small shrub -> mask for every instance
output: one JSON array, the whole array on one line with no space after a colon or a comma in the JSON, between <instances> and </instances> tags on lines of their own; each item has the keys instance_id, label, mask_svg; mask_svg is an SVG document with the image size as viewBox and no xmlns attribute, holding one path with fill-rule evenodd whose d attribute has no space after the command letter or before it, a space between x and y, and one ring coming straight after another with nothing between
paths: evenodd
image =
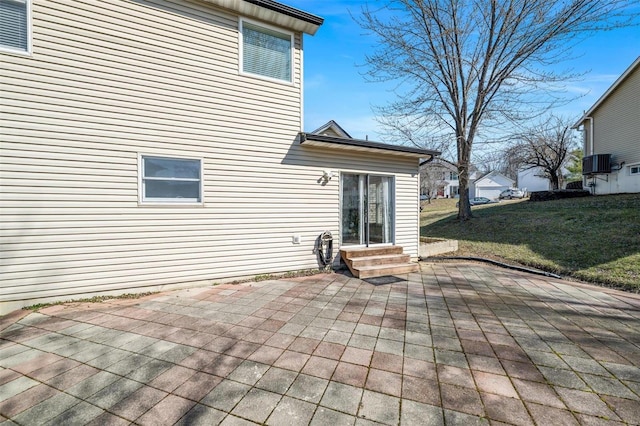
<instances>
[{"instance_id":1,"label":"small shrub","mask_svg":"<svg viewBox=\"0 0 640 426\"><path fill-rule=\"evenodd\" d=\"M583 182L581 181L574 181L572 182L568 182L566 186L566 189L569 190L582 190L583 188Z\"/></svg>"},{"instance_id":2,"label":"small shrub","mask_svg":"<svg viewBox=\"0 0 640 426\"><path fill-rule=\"evenodd\" d=\"M261 275L257 275L254 277L254 281L258 282L263 281L275 279L275 276L270 274L263 274Z\"/></svg>"},{"instance_id":3,"label":"small shrub","mask_svg":"<svg viewBox=\"0 0 640 426\"><path fill-rule=\"evenodd\" d=\"M588 190L572 190L566 189L568 190L542 191L538 191L530 193L530 201L546 201L564 199L570 198L585 197L592 195Z\"/></svg>"}]
</instances>

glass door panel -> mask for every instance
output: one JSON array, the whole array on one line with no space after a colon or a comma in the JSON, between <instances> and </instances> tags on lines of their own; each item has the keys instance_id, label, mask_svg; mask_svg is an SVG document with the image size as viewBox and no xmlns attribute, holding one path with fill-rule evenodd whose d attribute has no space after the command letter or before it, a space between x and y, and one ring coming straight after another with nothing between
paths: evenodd
<instances>
[{"instance_id":1,"label":"glass door panel","mask_svg":"<svg viewBox=\"0 0 640 426\"><path fill-rule=\"evenodd\" d=\"M392 207L392 182L391 178L382 176L368 176L368 185L367 210L368 214L367 221L368 228L369 244L373 244L392 243L393 208Z\"/></svg>"},{"instance_id":2,"label":"glass door panel","mask_svg":"<svg viewBox=\"0 0 640 426\"><path fill-rule=\"evenodd\" d=\"M394 182L393 177L368 175L342 174L341 207L342 244L349 245L363 245L389 243L393 243L394 237Z\"/></svg>"},{"instance_id":3,"label":"glass door panel","mask_svg":"<svg viewBox=\"0 0 640 426\"><path fill-rule=\"evenodd\" d=\"M362 185L362 178L358 175L342 174L342 209L341 213L342 237L342 244L350 244L354 245L363 244L364 234L363 236L362 203L362 194L363 190Z\"/></svg>"}]
</instances>

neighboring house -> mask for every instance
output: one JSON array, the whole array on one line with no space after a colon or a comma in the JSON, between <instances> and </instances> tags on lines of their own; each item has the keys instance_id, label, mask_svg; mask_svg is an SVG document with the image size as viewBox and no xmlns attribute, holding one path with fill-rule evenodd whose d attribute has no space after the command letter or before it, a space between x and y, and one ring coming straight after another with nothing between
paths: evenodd
<instances>
[{"instance_id":1,"label":"neighboring house","mask_svg":"<svg viewBox=\"0 0 640 426\"><path fill-rule=\"evenodd\" d=\"M551 183L548 178L544 177L542 169L538 166L533 168L521 169L518 170L517 181L517 187L528 193L539 191L547 191L551 190Z\"/></svg>"},{"instance_id":2,"label":"neighboring house","mask_svg":"<svg viewBox=\"0 0 640 426\"><path fill-rule=\"evenodd\" d=\"M471 198L475 197L476 190L475 183L478 178L482 176L482 175L483 174L476 170L475 170L470 173L469 178L469 185L468 189L469 197Z\"/></svg>"},{"instance_id":3,"label":"neighboring house","mask_svg":"<svg viewBox=\"0 0 640 426\"><path fill-rule=\"evenodd\" d=\"M419 246L418 161L438 153L353 139L333 126L320 133L302 133L302 34L315 34L323 19L271 0L167 0L53 1L44 0L0 1L3 14L11 13L0 28L0 67L2 72L0 209L2 213L0 280L0 314L25 305L55 300L210 284L223 280L319 267L314 247L319 234L330 230L336 247L396 244L416 260Z\"/></svg>"},{"instance_id":4,"label":"neighboring house","mask_svg":"<svg viewBox=\"0 0 640 426\"><path fill-rule=\"evenodd\" d=\"M497 199L502 191L514 187L515 181L497 172L493 171L476 178L473 185L473 193L472 197L485 197L491 199Z\"/></svg>"},{"instance_id":5,"label":"neighboring house","mask_svg":"<svg viewBox=\"0 0 640 426\"><path fill-rule=\"evenodd\" d=\"M517 187L528 193L539 191L548 191L552 190L552 185L550 179L544 175L544 170L540 167L532 167L534 168L519 169L517 177ZM563 167L560 174L559 179L560 188L564 188L566 184L566 177L569 173L567 169Z\"/></svg>"},{"instance_id":6,"label":"neighboring house","mask_svg":"<svg viewBox=\"0 0 640 426\"><path fill-rule=\"evenodd\" d=\"M352 136L343 129L338 123L331 119L329 122L317 129L310 133L321 135L338 137L352 139Z\"/></svg>"},{"instance_id":7,"label":"neighboring house","mask_svg":"<svg viewBox=\"0 0 640 426\"><path fill-rule=\"evenodd\" d=\"M584 154L583 165L584 187L591 187L594 194L628 193L640 193L640 56L633 63L580 119L573 128L582 128L584 139Z\"/></svg>"},{"instance_id":8,"label":"neighboring house","mask_svg":"<svg viewBox=\"0 0 640 426\"><path fill-rule=\"evenodd\" d=\"M459 185L458 174L456 165L442 158L436 158L431 161L423 161L420 166L421 182L421 194L427 195L434 197L455 198L459 196Z\"/></svg>"}]
</instances>

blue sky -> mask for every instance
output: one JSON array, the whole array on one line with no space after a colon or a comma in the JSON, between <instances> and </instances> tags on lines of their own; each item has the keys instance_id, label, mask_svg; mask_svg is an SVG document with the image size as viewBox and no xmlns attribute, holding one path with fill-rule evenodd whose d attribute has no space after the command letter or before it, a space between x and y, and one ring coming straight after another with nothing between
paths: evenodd
<instances>
[{"instance_id":1,"label":"blue sky","mask_svg":"<svg viewBox=\"0 0 640 426\"><path fill-rule=\"evenodd\" d=\"M281 0L287 4L322 17L326 20L314 37L305 35L304 42L305 79L304 84L305 131L311 131L332 119L336 121L354 137L363 139L368 135L371 140L384 141L372 110L373 105L385 105L394 99L392 83L368 83L363 76L365 53L373 51L374 40L366 35L350 15L358 16L365 0ZM587 73L580 81L570 84L567 88L568 93L585 95L556 111L563 116L579 118L582 112L591 106L640 54L640 26L596 33L576 46L576 56L580 58L562 63L563 66Z\"/></svg>"}]
</instances>

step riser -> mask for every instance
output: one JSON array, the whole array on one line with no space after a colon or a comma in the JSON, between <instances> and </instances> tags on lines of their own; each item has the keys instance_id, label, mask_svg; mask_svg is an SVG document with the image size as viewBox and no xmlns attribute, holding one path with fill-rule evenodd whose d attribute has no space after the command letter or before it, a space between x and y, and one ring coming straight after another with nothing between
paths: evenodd
<instances>
[{"instance_id":1,"label":"step riser","mask_svg":"<svg viewBox=\"0 0 640 426\"><path fill-rule=\"evenodd\" d=\"M357 258L349 259L353 268L357 268L369 266L385 265L396 264L404 264L410 262L410 256L405 254L401 255L397 255L392 257L372 258Z\"/></svg>"},{"instance_id":2,"label":"step riser","mask_svg":"<svg viewBox=\"0 0 640 426\"><path fill-rule=\"evenodd\" d=\"M357 277L361 279L368 278L373 278L383 276L394 275L398 275L410 273L417 272L419 268L417 264L410 264L408 265L398 266L381 269L359 271L359 277Z\"/></svg>"},{"instance_id":3,"label":"step riser","mask_svg":"<svg viewBox=\"0 0 640 426\"><path fill-rule=\"evenodd\" d=\"M419 271L419 266L414 263L410 263L410 256L403 253L403 248L400 246L387 246L383 247L356 248L352 249L347 248L339 250L341 257L351 272L355 277L360 279L411 273Z\"/></svg>"}]
</instances>

